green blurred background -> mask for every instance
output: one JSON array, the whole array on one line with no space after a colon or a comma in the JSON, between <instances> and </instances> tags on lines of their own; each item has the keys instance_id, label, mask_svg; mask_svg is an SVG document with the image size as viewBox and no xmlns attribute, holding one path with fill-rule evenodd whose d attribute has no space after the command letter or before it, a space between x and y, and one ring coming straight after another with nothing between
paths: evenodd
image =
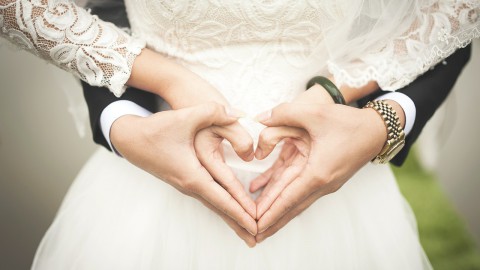
<instances>
[{"instance_id":1,"label":"green blurred background","mask_svg":"<svg viewBox=\"0 0 480 270\"><path fill-rule=\"evenodd\" d=\"M480 269L480 253L467 229L465 223L455 210L443 191L438 182L435 174L429 172L421 167L416 155L412 153L402 168L396 168L392 166L402 192L410 204L417 218L420 239L433 267L438 270L467 269Z\"/></svg>"}]
</instances>

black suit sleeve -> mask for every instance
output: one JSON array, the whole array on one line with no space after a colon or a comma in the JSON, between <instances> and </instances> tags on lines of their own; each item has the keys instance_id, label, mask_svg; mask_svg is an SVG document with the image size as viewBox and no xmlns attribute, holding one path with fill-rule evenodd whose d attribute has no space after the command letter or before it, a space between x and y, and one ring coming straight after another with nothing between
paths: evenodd
<instances>
[{"instance_id":1,"label":"black suit sleeve","mask_svg":"<svg viewBox=\"0 0 480 270\"><path fill-rule=\"evenodd\" d=\"M416 106L416 117L414 125L411 131L407 137L405 146L390 162L397 166L401 166L404 162L412 145L417 139L427 122L433 115L440 105L444 102L454 85L463 68L470 59L471 51L471 44L466 47L458 50L449 57L445 59L446 64L441 63L418 78L413 82L407 86L396 91L401 92L410 97ZM363 99L358 102L360 106L364 106L368 101L373 99L380 95L385 93L385 91L379 91Z\"/></svg>"},{"instance_id":2,"label":"black suit sleeve","mask_svg":"<svg viewBox=\"0 0 480 270\"><path fill-rule=\"evenodd\" d=\"M115 97L107 88L90 86L82 81L83 92L89 111L90 123L94 141L110 150L111 150L101 130L100 123L100 117L103 110L110 104L119 100L129 100L150 111L155 112L157 107L156 104L156 95L133 88L128 88L121 98ZM87 8L90 8L92 13L98 15L102 20L111 22L120 27L129 27L129 24L124 3L123 1L112 0L108 1L92 1L87 4Z\"/></svg>"}]
</instances>

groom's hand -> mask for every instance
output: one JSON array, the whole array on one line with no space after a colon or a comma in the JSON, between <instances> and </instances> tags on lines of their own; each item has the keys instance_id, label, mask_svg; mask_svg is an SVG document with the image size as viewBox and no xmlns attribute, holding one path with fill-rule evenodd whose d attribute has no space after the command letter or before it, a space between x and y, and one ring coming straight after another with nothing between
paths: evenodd
<instances>
[{"instance_id":1,"label":"groom's hand","mask_svg":"<svg viewBox=\"0 0 480 270\"><path fill-rule=\"evenodd\" d=\"M221 184L227 187L229 193L216 181L199 161L194 150L195 135L201 130L216 126L227 126L236 123L237 117L226 112L223 106L213 103L204 104L177 110L160 112L145 118L133 116L124 116L120 118L112 125L110 138L117 151L133 164L168 183L183 193L199 200L210 208L215 210L237 233L250 247L255 244L254 236L257 232L257 225L253 217L245 211L242 205L249 206L253 202L248 202L245 192L241 186L237 185L232 177L222 178ZM237 147L241 155L247 156L251 155L245 147ZM231 145L237 145L238 140L230 140Z\"/></svg>"},{"instance_id":2,"label":"groom's hand","mask_svg":"<svg viewBox=\"0 0 480 270\"><path fill-rule=\"evenodd\" d=\"M341 105L332 105L333 101L320 86L313 86L317 88L305 92L292 103L280 105L263 115L262 123L268 126L260 135L259 142L256 153L257 160L267 156L280 141L285 141L280 157L272 167L252 182L250 188L251 192L265 187L257 202L258 233L256 241L260 242L275 233L319 198L337 190L363 166L379 152L386 140L386 130L383 122L376 112L370 109L359 109ZM392 101L387 101L396 110L398 115L403 116L403 110L398 104Z\"/></svg>"},{"instance_id":3,"label":"groom's hand","mask_svg":"<svg viewBox=\"0 0 480 270\"><path fill-rule=\"evenodd\" d=\"M280 104L262 118L260 122L268 126L262 133L272 137L275 142L292 136L283 130L292 129L287 127L292 127L305 130L308 134L308 139L310 146L308 157L303 159L304 163L301 171L291 175L275 175L273 180L280 177L280 180L268 182L273 186L268 189L278 192L263 195L258 205L264 207L256 214L261 216L258 222L258 228L257 243L262 241L276 232L321 197L336 191L362 167L379 153L387 137L386 130L382 120L374 110L368 109L360 109L342 105L322 104ZM259 149L267 149L269 146L262 146L273 139L265 138L259 141ZM301 141L308 141L302 137ZM266 152L264 156L270 154Z\"/></svg>"},{"instance_id":4,"label":"groom's hand","mask_svg":"<svg viewBox=\"0 0 480 270\"><path fill-rule=\"evenodd\" d=\"M194 146L198 159L205 168L218 183L249 213L251 217L256 218L256 205L252 198L247 194L242 184L237 178L231 168L225 162L223 154L223 147L222 143L225 139L230 142L235 151L239 157L246 161L250 161L254 159L253 140L246 130L237 122L229 125L221 126L216 125L205 128L197 133L194 140Z\"/></svg>"}]
</instances>

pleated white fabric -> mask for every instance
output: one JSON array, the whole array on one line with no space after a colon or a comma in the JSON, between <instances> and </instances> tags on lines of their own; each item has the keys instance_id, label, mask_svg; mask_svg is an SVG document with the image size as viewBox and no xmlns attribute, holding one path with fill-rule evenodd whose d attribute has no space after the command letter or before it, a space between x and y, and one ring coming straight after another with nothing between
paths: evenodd
<instances>
[{"instance_id":1,"label":"pleated white fabric","mask_svg":"<svg viewBox=\"0 0 480 270\"><path fill-rule=\"evenodd\" d=\"M414 217L399 191L392 173L388 166L367 165L338 191L320 199L276 234L254 248L248 248L221 219L200 203L103 149L99 149L85 166L71 187L53 223L45 235L37 251L32 269L40 270L75 269L295 269L429 269L429 264L419 243ZM236 175L246 183L258 174L235 168Z\"/></svg>"}]
</instances>

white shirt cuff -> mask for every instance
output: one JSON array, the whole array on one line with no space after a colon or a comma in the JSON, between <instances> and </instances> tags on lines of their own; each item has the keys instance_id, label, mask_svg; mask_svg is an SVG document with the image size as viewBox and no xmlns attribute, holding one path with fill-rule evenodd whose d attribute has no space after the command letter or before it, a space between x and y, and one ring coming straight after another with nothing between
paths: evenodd
<instances>
[{"instance_id":1,"label":"white shirt cuff","mask_svg":"<svg viewBox=\"0 0 480 270\"><path fill-rule=\"evenodd\" d=\"M112 103L107 106L102 112L100 118L100 124L102 132L110 147L113 152L120 156L121 156L115 149L111 143L110 138L110 131L113 124L116 120L122 116L127 115L134 115L144 117L150 116L152 113L149 111L133 102L126 100L120 100Z\"/></svg>"},{"instance_id":2,"label":"white shirt cuff","mask_svg":"<svg viewBox=\"0 0 480 270\"><path fill-rule=\"evenodd\" d=\"M411 99L411 98L404 94L400 92L391 92L380 96L375 99L378 100L392 100L398 103L402 108L404 112L405 116L405 125L404 129L405 135L408 135L411 131L413 127L415 121L416 115L416 107L414 103Z\"/></svg>"}]
</instances>

